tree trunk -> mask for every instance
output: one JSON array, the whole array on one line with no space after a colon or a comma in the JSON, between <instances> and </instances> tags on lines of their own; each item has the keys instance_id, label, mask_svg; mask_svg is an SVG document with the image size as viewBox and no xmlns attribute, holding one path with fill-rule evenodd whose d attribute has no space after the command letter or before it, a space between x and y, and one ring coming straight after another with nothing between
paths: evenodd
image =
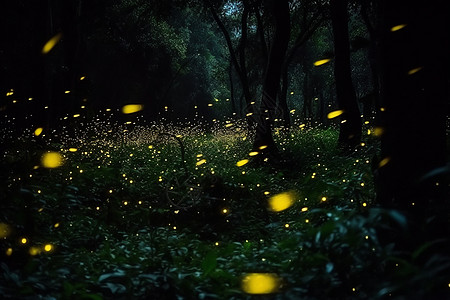
<instances>
[{"instance_id":1,"label":"tree trunk","mask_svg":"<svg viewBox=\"0 0 450 300\"><path fill-rule=\"evenodd\" d=\"M273 117L275 112L277 95L280 86L281 68L284 61L289 40L290 24L289 17L289 7L288 0L273 0L268 3L269 9L273 14L275 26L275 30L268 59L263 86L263 92L259 117L256 132L254 146L255 150L262 146L267 146L267 152L272 153L276 153L276 147L273 139L272 132Z\"/></svg>"},{"instance_id":2,"label":"tree trunk","mask_svg":"<svg viewBox=\"0 0 450 300\"><path fill-rule=\"evenodd\" d=\"M294 42L292 47L287 51L286 58L282 66L282 85L281 92L278 98L278 104L281 110L282 116L284 123L285 127L290 127L290 119L289 110L287 104L287 95L289 83L288 69L294 58L298 55L298 51L311 37L321 25L325 19L324 20L323 14L316 15L307 23L309 11L305 10L302 16L302 30L298 34Z\"/></svg>"},{"instance_id":3,"label":"tree trunk","mask_svg":"<svg viewBox=\"0 0 450 300\"><path fill-rule=\"evenodd\" d=\"M312 117L312 103L310 89L310 76L309 71L305 65L304 63L303 67L304 73L303 87L302 91L303 97L303 118L306 120L310 120Z\"/></svg>"},{"instance_id":4,"label":"tree trunk","mask_svg":"<svg viewBox=\"0 0 450 300\"><path fill-rule=\"evenodd\" d=\"M278 96L278 103L279 109L281 113L281 117L285 128L289 128L291 124L290 120L289 109L287 104L287 100L288 80L288 72L287 67L282 73L282 85L280 94Z\"/></svg>"},{"instance_id":5,"label":"tree trunk","mask_svg":"<svg viewBox=\"0 0 450 300\"><path fill-rule=\"evenodd\" d=\"M253 100L252 98L248 81L248 75L246 71L245 64L245 59L241 58L241 63L244 62L244 66L240 65L240 64L236 55L236 52L233 46L230 35L214 8L209 0L204 0L204 2L211 12L211 13L219 28L222 32L226 41L230 56L232 62L242 86L243 94L246 104L246 110L249 110L249 112L253 112L250 104ZM245 47L247 35L246 30L248 14L248 8L249 7L245 6L241 22L242 30L246 32L243 34L240 43L240 47ZM253 118L246 118L251 126L252 121L253 123ZM241 50L241 56L244 51L245 50Z\"/></svg>"},{"instance_id":6,"label":"tree trunk","mask_svg":"<svg viewBox=\"0 0 450 300\"><path fill-rule=\"evenodd\" d=\"M234 90L233 77L232 64L231 59L228 70L228 71L230 86L230 99L232 108L232 112L233 114L237 114L237 112L235 100Z\"/></svg>"},{"instance_id":7,"label":"tree trunk","mask_svg":"<svg viewBox=\"0 0 450 300\"><path fill-rule=\"evenodd\" d=\"M360 113L354 88L352 82L351 76L350 55L350 50L348 28L348 23L347 0L331 0L331 16L333 31L335 56L334 71L336 86L336 91L337 101L340 109L344 111L342 118L342 122L340 126L339 141L339 145L346 149L351 149L355 147L360 143L362 127Z\"/></svg>"},{"instance_id":8,"label":"tree trunk","mask_svg":"<svg viewBox=\"0 0 450 300\"><path fill-rule=\"evenodd\" d=\"M415 4L408 1L395 1L383 0L380 14L383 19L381 47L382 65L382 103L384 110L381 116L385 129L381 141L381 156L387 164L378 168L378 181L377 194L378 202L387 207L395 207L411 212L420 220L432 217L447 223L438 230L448 229L449 200L448 179L449 168L446 164L446 114L449 110L449 61L448 57L449 49L449 27L446 6L446 1L438 1L440 5ZM392 31L395 25L407 24L404 28ZM429 173L440 168L442 170Z\"/></svg>"}]
</instances>

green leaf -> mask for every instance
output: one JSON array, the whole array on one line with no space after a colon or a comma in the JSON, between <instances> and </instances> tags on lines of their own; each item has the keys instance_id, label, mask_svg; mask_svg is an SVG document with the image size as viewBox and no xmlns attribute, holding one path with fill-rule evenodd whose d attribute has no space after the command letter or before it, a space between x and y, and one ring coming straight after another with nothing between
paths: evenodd
<instances>
[{"instance_id":1,"label":"green leaf","mask_svg":"<svg viewBox=\"0 0 450 300\"><path fill-rule=\"evenodd\" d=\"M332 262L328 262L326 265L326 271L327 273L331 273L332 272L334 268L334 264Z\"/></svg>"},{"instance_id":2,"label":"green leaf","mask_svg":"<svg viewBox=\"0 0 450 300\"><path fill-rule=\"evenodd\" d=\"M107 282L106 285L110 290L112 294L117 294L124 293L126 291L126 287L124 285L117 283L111 283Z\"/></svg>"},{"instance_id":3,"label":"green leaf","mask_svg":"<svg viewBox=\"0 0 450 300\"><path fill-rule=\"evenodd\" d=\"M202 268L204 275L207 275L215 269L217 265L217 255L214 251L210 251L206 256L202 263Z\"/></svg>"},{"instance_id":4,"label":"green leaf","mask_svg":"<svg viewBox=\"0 0 450 300\"><path fill-rule=\"evenodd\" d=\"M124 277L126 273L121 270L120 270L114 273L108 273L100 275L99 279L98 281L100 282L110 278Z\"/></svg>"},{"instance_id":5,"label":"green leaf","mask_svg":"<svg viewBox=\"0 0 450 300\"><path fill-rule=\"evenodd\" d=\"M430 247L434 245L442 242L446 240L442 239L439 239L441 240L438 240L427 242L422 245L415 250L412 254L411 256L413 260L415 260L425 251Z\"/></svg>"}]
</instances>

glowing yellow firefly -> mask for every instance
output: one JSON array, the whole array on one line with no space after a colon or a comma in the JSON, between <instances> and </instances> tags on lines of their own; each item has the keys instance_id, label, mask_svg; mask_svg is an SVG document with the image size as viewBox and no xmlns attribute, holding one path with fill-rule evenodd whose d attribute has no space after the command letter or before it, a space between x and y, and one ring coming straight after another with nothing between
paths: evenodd
<instances>
[{"instance_id":1,"label":"glowing yellow firefly","mask_svg":"<svg viewBox=\"0 0 450 300\"><path fill-rule=\"evenodd\" d=\"M331 59L321 59L323 60L319 60L315 62L314 61L314 66L318 66L323 65L331 61Z\"/></svg>"},{"instance_id":2,"label":"glowing yellow firefly","mask_svg":"<svg viewBox=\"0 0 450 300\"><path fill-rule=\"evenodd\" d=\"M335 110L337 111L333 111L329 113L328 113L327 117L328 119L332 119L337 117L343 114L345 112L342 110Z\"/></svg>"},{"instance_id":3,"label":"glowing yellow firefly","mask_svg":"<svg viewBox=\"0 0 450 300\"><path fill-rule=\"evenodd\" d=\"M394 26L389 30L392 32L394 32L402 29L408 25L406 24L401 24Z\"/></svg>"},{"instance_id":4,"label":"glowing yellow firefly","mask_svg":"<svg viewBox=\"0 0 450 300\"><path fill-rule=\"evenodd\" d=\"M250 273L245 276L242 281L241 285L242 289L245 293L252 294L269 294L274 293L278 291L281 285L281 281L279 277L275 274L269 273Z\"/></svg>"},{"instance_id":5,"label":"glowing yellow firefly","mask_svg":"<svg viewBox=\"0 0 450 300\"><path fill-rule=\"evenodd\" d=\"M280 193L273 196L269 198L268 202L270 210L276 212L282 211L292 206L295 202L298 197L297 193L294 191L288 191L286 192Z\"/></svg>"},{"instance_id":6,"label":"glowing yellow firefly","mask_svg":"<svg viewBox=\"0 0 450 300\"><path fill-rule=\"evenodd\" d=\"M41 54L46 54L50 52L54 47L61 39L62 37L62 33L58 33L49 40L46 43L43 47L41 52L43 53Z\"/></svg>"},{"instance_id":7,"label":"glowing yellow firefly","mask_svg":"<svg viewBox=\"0 0 450 300\"><path fill-rule=\"evenodd\" d=\"M241 160L236 163L236 166L240 167L248 163L250 161L247 159L243 159L245 160Z\"/></svg>"},{"instance_id":8,"label":"glowing yellow firefly","mask_svg":"<svg viewBox=\"0 0 450 300\"><path fill-rule=\"evenodd\" d=\"M130 104L122 107L122 113L125 114L130 114L135 113L142 110L143 109L143 105L139 104Z\"/></svg>"},{"instance_id":9,"label":"glowing yellow firefly","mask_svg":"<svg viewBox=\"0 0 450 300\"><path fill-rule=\"evenodd\" d=\"M55 168L59 167L63 165L63 158L61 154L57 152L49 152L42 155L41 159L41 163L44 168Z\"/></svg>"}]
</instances>

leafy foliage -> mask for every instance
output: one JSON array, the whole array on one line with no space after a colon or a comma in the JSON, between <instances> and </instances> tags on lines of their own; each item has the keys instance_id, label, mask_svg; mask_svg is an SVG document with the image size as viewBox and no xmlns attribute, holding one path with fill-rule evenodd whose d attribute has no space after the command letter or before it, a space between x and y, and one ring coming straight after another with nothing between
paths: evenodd
<instances>
[{"instance_id":1,"label":"leafy foliage","mask_svg":"<svg viewBox=\"0 0 450 300\"><path fill-rule=\"evenodd\" d=\"M10 229L0 243L1 256L0 291L7 298L30 298L38 296L47 298L116 299L142 298L163 299L243 299L252 298L240 289L244 274L258 272L278 274L282 281L281 291L271 296L275 299L381 299L389 295L399 298L443 295L450 266L448 239L426 241L416 236L418 243L408 252L397 245L384 242L389 235L397 236L398 244L407 242L411 226L407 217L398 212L374 208L372 204L373 191L369 157L376 151L376 146L362 147L352 156L340 156L335 147L338 132L334 129L301 129L284 132L280 129L275 136L286 160L274 162L268 161L259 167L256 159L249 156L247 151L251 148L246 127L236 122L231 126L217 122L209 134L200 127L150 126L121 127L105 122L81 128L74 137L42 142L27 131L18 139L3 139L8 146L2 164L2 213L0 222ZM297 190L299 199L289 208L278 213L268 212L267 200L270 196L287 190ZM54 169L32 168L40 163L40 156L50 147L64 155L65 165ZM249 163L237 168L236 162L249 158ZM176 138L170 135L179 137L184 147L183 155ZM76 144L77 151L67 151ZM433 277L433 283L424 279Z\"/></svg>"}]
</instances>

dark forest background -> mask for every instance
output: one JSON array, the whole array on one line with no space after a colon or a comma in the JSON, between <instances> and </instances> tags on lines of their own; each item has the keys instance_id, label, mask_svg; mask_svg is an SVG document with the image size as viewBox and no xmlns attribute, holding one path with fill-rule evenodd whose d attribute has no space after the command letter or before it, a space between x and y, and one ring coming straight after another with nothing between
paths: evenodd
<instances>
[{"instance_id":1,"label":"dark forest background","mask_svg":"<svg viewBox=\"0 0 450 300\"><path fill-rule=\"evenodd\" d=\"M257 170L265 170L265 162L270 161L271 173L288 165L293 175L301 168L295 158L299 147L286 152L287 144L295 142L296 130L307 128L324 130L317 135L327 138L328 130L336 130L336 143L325 147L332 157L353 158L361 152L370 157L373 205L406 215L410 234L401 239L389 229L381 229L380 245L387 246L395 240L400 251L409 251L433 240L447 240L450 233L449 151L449 52L449 3L437 0L419 4L403 0L307 0L94 0L15 0L0 3L0 113L3 136L3 170L13 170L17 166L10 163L11 137L26 130L75 134L90 122L103 118L129 124L127 131L149 123L162 125L170 124L186 128L200 127L203 133L211 133L217 124L241 123L250 136L246 151L258 155L249 164ZM5 199L13 199L24 187L11 188L12 172L3 175ZM184 142L177 134L167 133L181 146L182 163L186 164ZM135 114L121 113L121 109L128 104L142 105ZM37 139L40 147L45 148L46 141ZM288 139L280 143L279 134ZM433 295L445 295L439 291Z\"/></svg>"}]
</instances>

